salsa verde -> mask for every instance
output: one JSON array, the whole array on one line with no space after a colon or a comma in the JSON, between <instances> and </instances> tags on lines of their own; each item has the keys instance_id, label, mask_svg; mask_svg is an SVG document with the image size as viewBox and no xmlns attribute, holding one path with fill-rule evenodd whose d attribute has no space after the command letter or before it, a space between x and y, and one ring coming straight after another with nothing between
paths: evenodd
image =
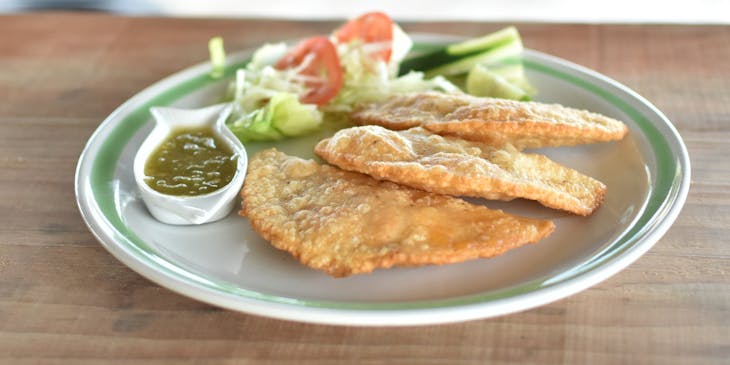
<instances>
[{"instance_id":1,"label":"salsa verde","mask_svg":"<svg viewBox=\"0 0 730 365\"><path fill-rule=\"evenodd\" d=\"M195 196L210 193L223 187L231 181L237 170L237 157L226 143L214 134L210 127L194 127L192 128L180 128L173 130L151 155L146 162L144 170L146 183L153 189L161 193L178 196Z\"/></svg>"}]
</instances>

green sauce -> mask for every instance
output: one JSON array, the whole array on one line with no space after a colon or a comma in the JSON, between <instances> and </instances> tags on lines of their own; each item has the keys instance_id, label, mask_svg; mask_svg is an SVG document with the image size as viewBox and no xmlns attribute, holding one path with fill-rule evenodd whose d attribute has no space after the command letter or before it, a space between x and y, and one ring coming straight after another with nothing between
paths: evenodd
<instances>
[{"instance_id":1,"label":"green sauce","mask_svg":"<svg viewBox=\"0 0 730 365\"><path fill-rule=\"evenodd\" d=\"M223 187L231 181L237 169L237 158L227 144L217 137L209 127L197 127L193 128L182 128L173 130L147 160L144 169L146 183L153 189L164 194L180 196L195 196L210 193Z\"/></svg>"}]
</instances>

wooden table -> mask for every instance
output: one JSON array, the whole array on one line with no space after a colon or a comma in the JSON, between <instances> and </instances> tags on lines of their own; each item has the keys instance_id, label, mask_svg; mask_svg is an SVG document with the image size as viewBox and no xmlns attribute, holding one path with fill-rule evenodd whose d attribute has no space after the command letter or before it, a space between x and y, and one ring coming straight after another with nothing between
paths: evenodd
<instances>
[{"instance_id":1,"label":"wooden table","mask_svg":"<svg viewBox=\"0 0 730 365\"><path fill-rule=\"evenodd\" d=\"M230 50L254 47L264 42L326 32L336 24L277 21L132 18L93 14L51 13L0 16L0 249L0 363L98 364L107 362L224 364L243 363L341 364L346 363L428 364L481 363L590 364L712 364L730 362L730 61L730 27L710 26L574 25L518 25L527 46L583 64L620 81L652 101L672 119L688 146L692 161L692 186L686 205L673 227L648 253L624 271L597 286L553 304L514 315L456 324L409 328L360 328L304 324L257 317L220 309L183 297L144 279L109 255L88 231L76 208L72 179L77 159L88 137L110 112L138 91L169 74L207 59L207 40L213 35L223 35ZM456 23L404 24L406 31L449 33L476 36L498 29L500 24Z\"/></svg>"}]
</instances>

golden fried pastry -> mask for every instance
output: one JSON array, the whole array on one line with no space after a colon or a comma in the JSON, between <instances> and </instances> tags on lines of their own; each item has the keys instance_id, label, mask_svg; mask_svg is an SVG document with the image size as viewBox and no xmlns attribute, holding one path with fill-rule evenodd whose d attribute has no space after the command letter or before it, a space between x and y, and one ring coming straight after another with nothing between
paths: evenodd
<instances>
[{"instance_id":1,"label":"golden fried pastry","mask_svg":"<svg viewBox=\"0 0 730 365\"><path fill-rule=\"evenodd\" d=\"M492 257L524 244L536 242L552 232L555 226L549 221L520 217L466 202L457 198L417 190L392 183L379 181L365 175L286 155L271 148L256 154L249 163L249 171L242 190L243 208L241 214L247 217L254 230L276 247L289 252L307 266L322 270L335 277L369 272L377 268L455 263L470 259Z\"/></svg>"},{"instance_id":2,"label":"golden fried pastry","mask_svg":"<svg viewBox=\"0 0 730 365\"><path fill-rule=\"evenodd\" d=\"M505 200L520 198L535 200L548 207L565 210L580 215L588 215L601 205L606 188L601 182L554 162L542 155L522 153L509 146L495 147L480 143L436 135L419 127L397 132L377 126L364 126L340 130L332 137L321 141L315 148L316 153L330 163L344 169L364 173L381 180L386 180L435 193Z\"/></svg>"},{"instance_id":3,"label":"golden fried pastry","mask_svg":"<svg viewBox=\"0 0 730 365\"><path fill-rule=\"evenodd\" d=\"M511 144L518 149L565 146L620 140L627 134L628 129L622 122L596 113L566 107L556 104L549 104L472 96L460 93L423 92L398 95L384 102L365 105L358 108L351 115L353 122L362 125L373 124L396 130L402 130L417 126L421 126L437 134L458 136L464 139L483 142L495 145Z\"/></svg>"}]
</instances>

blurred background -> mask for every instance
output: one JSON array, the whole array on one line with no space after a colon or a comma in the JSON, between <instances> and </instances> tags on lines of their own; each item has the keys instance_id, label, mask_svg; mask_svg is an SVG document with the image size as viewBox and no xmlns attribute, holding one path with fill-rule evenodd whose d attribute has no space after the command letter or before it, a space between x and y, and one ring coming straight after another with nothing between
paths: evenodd
<instances>
[{"instance_id":1,"label":"blurred background","mask_svg":"<svg viewBox=\"0 0 730 365\"><path fill-rule=\"evenodd\" d=\"M608 1L552 0L412 0L390 1L383 0L363 1L311 0L307 1L285 0L221 0L213 1L191 0L0 0L0 13L6 13L50 10L97 11L147 16L277 18L325 20L347 18L372 10L383 10L396 20L417 21L441 20L553 22L602 23L683 23L706 24L730 24L730 0L616 0Z\"/></svg>"}]
</instances>

